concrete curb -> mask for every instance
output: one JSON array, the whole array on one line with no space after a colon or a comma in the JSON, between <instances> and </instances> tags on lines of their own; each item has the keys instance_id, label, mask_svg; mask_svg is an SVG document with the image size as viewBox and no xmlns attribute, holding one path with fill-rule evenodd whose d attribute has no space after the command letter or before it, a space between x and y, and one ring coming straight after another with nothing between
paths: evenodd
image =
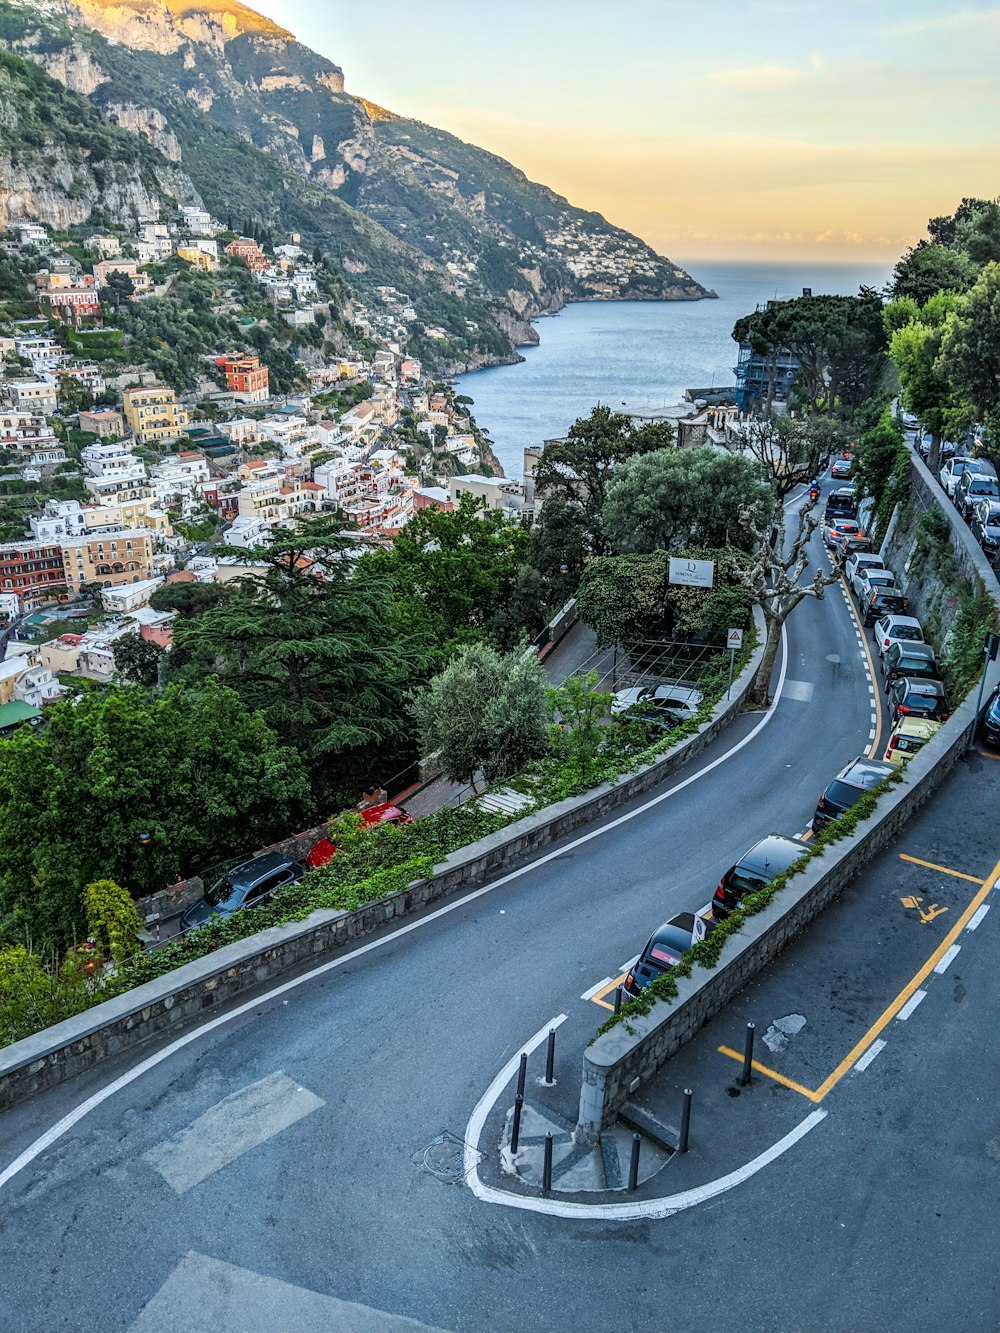
<instances>
[{"instance_id":1,"label":"concrete curb","mask_svg":"<svg viewBox=\"0 0 1000 1333\"><path fill-rule=\"evenodd\" d=\"M734 683L730 700L722 699L699 731L641 770L578 797L568 798L449 855L429 879L414 881L404 890L351 912L318 910L302 921L272 928L218 950L146 984L0 1050L0 1111L95 1065L102 1059L132 1049L244 994L291 969L326 954L432 904L522 865L549 845L665 782L714 740L739 713L763 654L764 619L756 607L754 611L760 644Z\"/></svg>"}]
</instances>

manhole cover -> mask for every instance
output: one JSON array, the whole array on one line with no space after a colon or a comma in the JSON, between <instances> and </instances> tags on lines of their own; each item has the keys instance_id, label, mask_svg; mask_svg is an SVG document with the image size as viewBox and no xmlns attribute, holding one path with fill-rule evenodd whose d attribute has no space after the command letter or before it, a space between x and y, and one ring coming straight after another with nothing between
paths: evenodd
<instances>
[{"instance_id":1,"label":"manhole cover","mask_svg":"<svg viewBox=\"0 0 1000 1333\"><path fill-rule=\"evenodd\" d=\"M413 1160L424 1167L430 1174L447 1183L461 1184L465 1178L465 1142L463 1138L448 1131L444 1131L433 1140L430 1144L415 1155ZM481 1153L475 1152L476 1164L481 1158Z\"/></svg>"}]
</instances>

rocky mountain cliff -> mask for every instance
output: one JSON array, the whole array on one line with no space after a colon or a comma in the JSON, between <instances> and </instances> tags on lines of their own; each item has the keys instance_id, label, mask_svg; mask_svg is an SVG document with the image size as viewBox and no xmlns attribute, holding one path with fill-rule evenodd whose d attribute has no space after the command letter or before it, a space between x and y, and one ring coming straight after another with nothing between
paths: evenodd
<instances>
[{"instance_id":1,"label":"rocky mountain cliff","mask_svg":"<svg viewBox=\"0 0 1000 1333\"><path fill-rule=\"evenodd\" d=\"M454 368L513 358L513 344L535 340L528 320L574 299L697 299L710 293L638 239L532 182L507 162L433 128L393 114L345 93L342 70L295 40L291 34L233 0L0 0L0 45L33 60L115 125L146 140L169 165L171 194L183 174L215 215L299 232L339 260L356 290L370 298L380 284L394 286L411 297L423 321L448 330Z\"/></svg>"}]
</instances>

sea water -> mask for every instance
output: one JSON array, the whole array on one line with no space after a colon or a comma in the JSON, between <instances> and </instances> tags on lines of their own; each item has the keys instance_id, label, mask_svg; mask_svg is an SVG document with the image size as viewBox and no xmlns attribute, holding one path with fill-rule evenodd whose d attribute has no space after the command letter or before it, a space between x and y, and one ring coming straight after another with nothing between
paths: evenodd
<instances>
[{"instance_id":1,"label":"sea water","mask_svg":"<svg viewBox=\"0 0 1000 1333\"><path fill-rule=\"evenodd\" d=\"M620 411L650 412L682 401L685 389L733 385L737 346L730 335L736 321L770 299L800 296L806 287L814 294L856 294L861 284L881 289L890 277L890 266L877 264L783 263L692 261L682 266L720 298L689 302L592 302L569 305L556 316L536 320L540 344L519 349L525 361L460 376L456 391L473 398L475 419L492 437L495 452L509 478L521 478L524 448L564 434L570 425L600 402Z\"/></svg>"}]
</instances>

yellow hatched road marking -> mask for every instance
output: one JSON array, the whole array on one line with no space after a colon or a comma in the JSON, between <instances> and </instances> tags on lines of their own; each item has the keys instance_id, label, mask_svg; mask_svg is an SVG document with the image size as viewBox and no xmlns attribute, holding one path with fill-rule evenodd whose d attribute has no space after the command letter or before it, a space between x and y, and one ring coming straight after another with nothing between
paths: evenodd
<instances>
[{"instance_id":1,"label":"yellow hatched road marking","mask_svg":"<svg viewBox=\"0 0 1000 1333\"><path fill-rule=\"evenodd\" d=\"M818 1102L820 1098L817 1093L754 1060L751 1064L752 1069L795 1091L814 1102ZM721 1046L717 1048L719 1052L742 1064L745 1056L725 1046Z\"/></svg>"},{"instance_id":2,"label":"yellow hatched road marking","mask_svg":"<svg viewBox=\"0 0 1000 1333\"><path fill-rule=\"evenodd\" d=\"M985 882L966 875L960 876L982 885L953 926L920 969L858 1042L817 1089L811 1090L754 1061L752 1068L797 1092L816 1103L820 1103L860 1058L924 982L950 948L1000 879L1000 862L999 860ZM744 1057L727 1047L718 1047L719 1052L742 1063ZM917 862L928 866L932 863ZM954 875L958 872L945 871ZM930 866L936 870L942 867Z\"/></svg>"},{"instance_id":3,"label":"yellow hatched road marking","mask_svg":"<svg viewBox=\"0 0 1000 1333\"><path fill-rule=\"evenodd\" d=\"M614 1008L613 1004L606 1001L604 997L614 991L617 986L621 985L627 974L622 973L608 984L590 997L590 1001L613 1012Z\"/></svg>"},{"instance_id":4,"label":"yellow hatched road marking","mask_svg":"<svg viewBox=\"0 0 1000 1333\"><path fill-rule=\"evenodd\" d=\"M983 879L934 863L929 862L906 854L899 854L899 858L910 863L954 877L966 880L981 885L985 883Z\"/></svg>"}]
</instances>

